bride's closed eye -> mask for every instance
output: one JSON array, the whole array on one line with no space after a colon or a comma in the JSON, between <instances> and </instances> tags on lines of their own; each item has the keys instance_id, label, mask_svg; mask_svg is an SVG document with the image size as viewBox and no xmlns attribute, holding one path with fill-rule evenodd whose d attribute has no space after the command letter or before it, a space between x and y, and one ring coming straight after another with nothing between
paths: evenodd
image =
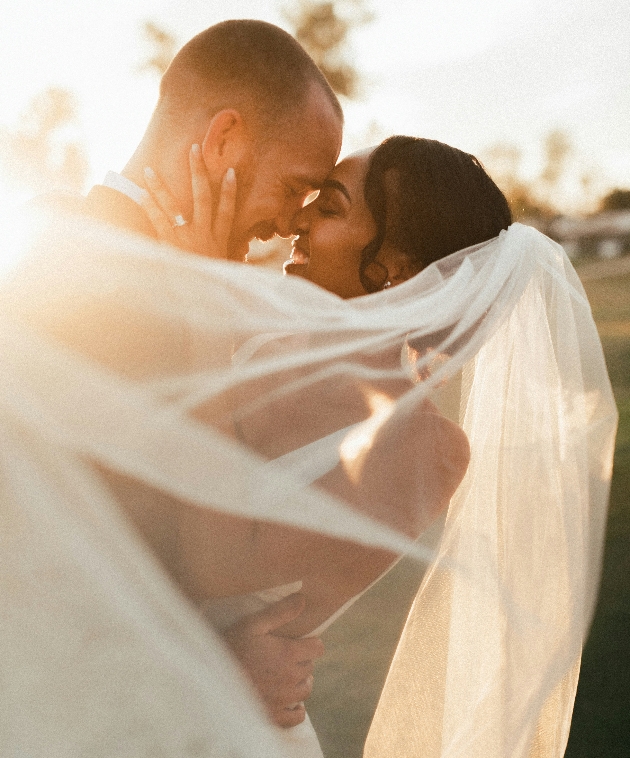
<instances>
[{"instance_id":1,"label":"bride's closed eye","mask_svg":"<svg viewBox=\"0 0 630 758\"><path fill-rule=\"evenodd\" d=\"M340 215L343 210L342 206L335 198L333 193L328 193L324 189L313 203L313 205L319 215L326 217Z\"/></svg>"},{"instance_id":2,"label":"bride's closed eye","mask_svg":"<svg viewBox=\"0 0 630 758\"><path fill-rule=\"evenodd\" d=\"M329 217L339 215L339 210L333 207L324 205L319 203L316 208L320 216Z\"/></svg>"}]
</instances>

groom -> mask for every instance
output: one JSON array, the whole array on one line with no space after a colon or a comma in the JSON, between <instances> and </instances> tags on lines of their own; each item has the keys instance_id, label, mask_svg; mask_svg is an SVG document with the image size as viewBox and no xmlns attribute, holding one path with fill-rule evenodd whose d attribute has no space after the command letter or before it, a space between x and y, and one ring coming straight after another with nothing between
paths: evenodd
<instances>
[{"instance_id":1,"label":"groom","mask_svg":"<svg viewBox=\"0 0 630 758\"><path fill-rule=\"evenodd\" d=\"M218 198L228 169L234 170L237 190L234 217L227 253L232 260L244 260L250 240L290 235L295 214L302 208L306 196L319 187L335 164L341 147L343 116L339 102L316 64L291 36L273 25L253 20L230 20L209 28L188 42L174 59L161 81L159 100L143 138L121 174L109 172L103 184L92 187L81 210L88 215L118 227L155 238L156 232L141 206L147 169L149 165L173 191L179 205L171 216L173 226L195 223L189 161L192 144L200 147L195 159L203 161L214 198ZM310 693L312 662L323 651L320 640L287 640L272 633L300 613L302 605L295 596L233 627L226 637L258 688L274 721L285 728L303 722L305 714L302 702Z\"/></svg>"},{"instance_id":2,"label":"groom","mask_svg":"<svg viewBox=\"0 0 630 758\"><path fill-rule=\"evenodd\" d=\"M171 220L173 227L194 222L189 159L192 145L199 146L198 159L204 162L213 198L219 198L222 182L229 169L234 169L237 189L235 213L228 248L228 258L243 261L251 239L268 240L276 234L286 237L291 233L292 221L308 194L319 187L335 163L341 148L343 117L339 102L320 70L293 37L273 25L253 20L232 20L215 25L196 36L181 49L162 78L158 103L142 140L120 175L110 171L103 184L92 187L83 209L91 216L134 232L157 237L152 225L141 206L147 169L155 170L179 201Z\"/></svg>"}]
</instances>

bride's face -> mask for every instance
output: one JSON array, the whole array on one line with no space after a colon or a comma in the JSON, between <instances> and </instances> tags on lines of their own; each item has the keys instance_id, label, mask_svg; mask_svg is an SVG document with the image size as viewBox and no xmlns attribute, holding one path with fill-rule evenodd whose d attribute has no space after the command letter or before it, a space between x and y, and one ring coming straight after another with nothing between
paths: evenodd
<instances>
[{"instance_id":1,"label":"bride's face","mask_svg":"<svg viewBox=\"0 0 630 758\"><path fill-rule=\"evenodd\" d=\"M376 225L365 202L363 190L371 150L347 157L335 167L323 184L318 197L299 212L295 226L296 238L293 243L292 263L307 265L302 276L345 299L367 294L358 276L362 251L376 235Z\"/></svg>"}]
</instances>

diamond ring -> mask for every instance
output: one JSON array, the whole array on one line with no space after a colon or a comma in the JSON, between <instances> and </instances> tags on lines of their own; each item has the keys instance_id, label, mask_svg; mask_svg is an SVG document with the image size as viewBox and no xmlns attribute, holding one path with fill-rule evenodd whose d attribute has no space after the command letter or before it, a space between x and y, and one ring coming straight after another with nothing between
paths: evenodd
<instances>
[{"instance_id":1,"label":"diamond ring","mask_svg":"<svg viewBox=\"0 0 630 758\"><path fill-rule=\"evenodd\" d=\"M188 223L181 214L177 214L174 219L172 226L173 229L184 226Z\"/></svg>"}]
</instances>

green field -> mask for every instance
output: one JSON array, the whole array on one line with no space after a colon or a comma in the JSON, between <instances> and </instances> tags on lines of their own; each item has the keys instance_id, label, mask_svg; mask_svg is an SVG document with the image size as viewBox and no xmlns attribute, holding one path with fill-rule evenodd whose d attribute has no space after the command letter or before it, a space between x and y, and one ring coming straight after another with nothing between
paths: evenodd
<instances>
[{"instance_id":1,"label":"green field","mask_svg":"<svg viewBox=\"0 0 630 758\"><path fill-rule=\"evenodd\" d=\"M566 754L567 758L629 758L630 754L630 362L630 275L586 281L585 286L601 336L620 415L619 431L617 439L603 572L598 606L584 655L569 744Z\"/></svg>"},{"instance_id":2,"label":"green field","mask_svg":"<svg viewBox=\"0 0 630 758\"><path fill-rule=\"evenodd\" d=\"M601 591L596 614L584 655L567 758L630 758L630 496L630 315L630 274L588 281L585 285L601 335L620 416ZM360 758L364 739L400 632L420 579L419 570L412 561L403 561L348 611L324 636L327 652L317 671L315 690L308 709L319 736L326 758Z\"/></svg>"}]
</instances>

